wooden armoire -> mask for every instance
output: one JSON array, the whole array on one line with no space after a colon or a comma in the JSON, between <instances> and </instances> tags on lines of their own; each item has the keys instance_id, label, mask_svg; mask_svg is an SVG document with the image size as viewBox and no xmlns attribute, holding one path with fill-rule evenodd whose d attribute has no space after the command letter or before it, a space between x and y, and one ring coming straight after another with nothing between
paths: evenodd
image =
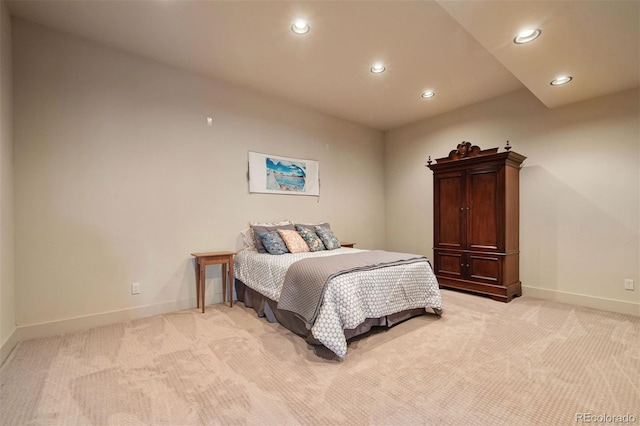
<instances>
[{"instance_id":1,"label":"wooden armoire","mask_svg":"<svg viewBox=\"0 0 640 426\"><path fill-rule=\"evenodd\" d=\"M436 159L436 165L429 159L428 166L434 174L434 268L440 287L464 290L489 296L496 300L508 302L515 296L521 296L521 283L519 279L519 174L521 163L527 158L510 150L508 142L504 152L498 152L498 148L483 150L469 142L461 142L447 157Z\"/></svg>"}]
</instances>

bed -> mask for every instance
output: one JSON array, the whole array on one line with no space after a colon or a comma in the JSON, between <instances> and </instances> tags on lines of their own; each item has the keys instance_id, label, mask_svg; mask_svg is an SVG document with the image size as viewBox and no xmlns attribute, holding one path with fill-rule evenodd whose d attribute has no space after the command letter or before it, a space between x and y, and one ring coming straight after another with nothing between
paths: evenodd
<instances>
[{"instance_id":1,"label":"bed","mask_svg":"<svg viewBox=\"0 0 640 426\"><path fill-rule=\"evenodd\" d=\"M238 299L271 322L277 322L306 339L308 343L324 345L341 359L347 355L347 340L367 332L374 326L389 327L415 316L427 314L442 315L442 302L437 280L427 259L416 254L410 263L396 264L374 268L363 268L331 277L325 284L317 310L310 318L288 309L281 309L284 299L291 298L290 289L293 284L300 287L299 282L291 283L291 271L287 279L287 272L312 258L347 255L334 258L329 261L356 259L370 254L360 254L368 251L352 248L338 248L333 250L275 255L244 249L237 253L234 262L236 292ZM384 257L390 252L378 252Z\"/></svg>"}]
</instances>

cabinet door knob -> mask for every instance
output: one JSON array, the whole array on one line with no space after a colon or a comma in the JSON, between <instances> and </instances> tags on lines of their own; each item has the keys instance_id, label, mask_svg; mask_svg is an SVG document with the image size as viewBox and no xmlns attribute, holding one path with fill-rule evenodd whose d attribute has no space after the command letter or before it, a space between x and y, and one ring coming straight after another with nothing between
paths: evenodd
<instances>
[{"instance_id":1,"label":"cabinet door knob","mask_svg":"<svg viewBox=\"0 0 640 426\"><path fill-rule=\"evenodd\" d=\"M469 266L469 264L466 264L467 269Z\"/></svg>"}]
</instances>

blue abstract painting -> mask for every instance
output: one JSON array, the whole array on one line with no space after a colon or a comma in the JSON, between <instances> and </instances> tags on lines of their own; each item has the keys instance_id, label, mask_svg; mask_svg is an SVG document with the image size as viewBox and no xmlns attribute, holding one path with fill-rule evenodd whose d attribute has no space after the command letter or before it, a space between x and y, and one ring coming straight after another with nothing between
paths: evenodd
<instances>
[{"instance_id":1,"label":"blue abstract painting","mask_svg":"<svg viewBox=\"0 0 640 426\"><path fill-rule=\"evenodd\" d=\"M303 161L294 161L286 160L275 157L266 157L266 185L267 189L272 190L300 192L305 192L307 173L306 163Z\"/></svg>"},{"instance_id":2,"label":"blue abstract painting","mask_svg":"<svg viewBox=\"0 0 640 426\"><path fill-rule=\"evenodd\" d=\"M248 151L248 169L249 192L300 196L319 196L320 185L319 176L319 161L310 159L303 159L272 155Z\"/></svg>"}]
</instances>

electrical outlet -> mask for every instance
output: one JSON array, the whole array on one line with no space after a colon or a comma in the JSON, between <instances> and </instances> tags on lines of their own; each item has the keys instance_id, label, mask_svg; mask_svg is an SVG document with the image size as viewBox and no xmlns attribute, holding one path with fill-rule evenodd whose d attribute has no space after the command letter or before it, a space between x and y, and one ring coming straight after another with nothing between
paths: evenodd
<instances>
[{"instance_id":1,"label":"electrical outlet","mask_svg":"<svg viewBox=\"0 0 640 426\"><path fill-rule=\"evenodd\" d=\"M132 283L131 286L131 294L134 295L140 294L140 283Z\"/></svg>"},{"instance_id":2,"label":"electrical outlet","mask_svg":"<svg viewBox=\"0 0 640 426\"><path fill-rule=\"evenodd\" d=\"M624 286L625 290L634 290L634 280L630 279L625 279L624 282Z\"/></svg>"}]
</instances>

